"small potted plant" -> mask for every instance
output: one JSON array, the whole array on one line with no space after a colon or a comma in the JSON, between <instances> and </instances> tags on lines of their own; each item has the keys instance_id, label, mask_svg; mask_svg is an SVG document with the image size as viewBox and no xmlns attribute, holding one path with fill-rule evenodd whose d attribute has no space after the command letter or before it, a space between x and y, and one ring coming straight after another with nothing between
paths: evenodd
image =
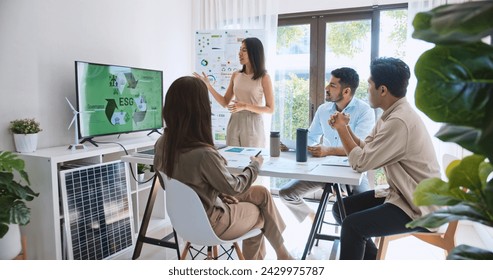
<instances>
[{"instance_id":1,"label":"small potted plant","mask_svg":"<svg viewBox=\"0 0 493 280\"><path fill-rule=\"evenodd\" d=\"M27 225L30 221L30 209L26 206L26 202L31 201L39 195L32 190L29 186L30 184L28 176L24 169L24 161L9 151L0 151L0 249L0 259L12 259L20 253L21 249L21 239L19 225ZM15 179L15 175L20 179Z\"/></svg>"},{"instance_id":2,"label":"small potted plant","mask_svg":"<svg viewBox=\"0 0 493 280\"><path fill-rule=\"evenodd\" d=\"M16 151L22 153L27 153L36 151L38 139L38 133L42 130L39 123L33 118L26 118L24 119L17 119L10 122L9 130L14 136L14 140Z\"/></svg>"},{"instance_id":3,"label":"small potted plant","mask_svg":"<svg viewBox=\"0 0 493 280\"><path fill-rule=\"evenodd\" d=\"M143 181L144 177L144 175L146 171L151 169L149 165L140 163L137 164L137 169L138 179L139 181Z\"/></svg>"}]
</instances>

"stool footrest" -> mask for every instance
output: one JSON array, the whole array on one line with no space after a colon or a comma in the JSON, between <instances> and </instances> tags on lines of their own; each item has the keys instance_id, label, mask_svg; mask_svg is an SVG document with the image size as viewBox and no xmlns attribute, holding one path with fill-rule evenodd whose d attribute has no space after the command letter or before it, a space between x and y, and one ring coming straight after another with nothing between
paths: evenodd
<instances>
[{"instance_id":1,"label":"stool footrest","mask_svg":"<svg viewBox=\"0 0 493 280\"><path fill-rule=\"evenodd\" d=\"M173 249L178 249L178 247L177 242L169 242L170 239L173 238L173 233L168 234L168 235L161 239L146 237L142 237L142 239L141 241L145 243L156 245Z\"/></svg>"}]
</instances>

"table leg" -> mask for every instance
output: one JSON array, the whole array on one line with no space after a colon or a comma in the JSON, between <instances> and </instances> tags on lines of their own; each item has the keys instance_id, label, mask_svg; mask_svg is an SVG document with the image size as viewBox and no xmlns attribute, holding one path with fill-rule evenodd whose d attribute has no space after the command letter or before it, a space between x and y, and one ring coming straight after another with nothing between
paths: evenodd
<instances>
[{"instance_id":1,"label":"table leg","mask_svg":"<svg viewBox=\"0 0 493 280\"><path fill-rule=\"evenodd\" d=\"M315 238L321 235L318 232L323 222L323 215L326 209L327 204L331 191L332 183L327 183L324 188L324 190L312 225L308 238L303 254L301 260L305 260L313 245Z\"/></svg>"},{"instance_id":2,"label":"table leg","mask_svg":"<svg viewBox=\"0 0 493 280\"><path fill-rule=\"evenodd\" d=\"M143 245L145 243L156 245L173 249L175 249L177 253L178 259L180 259L180 254L176 232L174 231L161 239L157 239L148 237L146 235L153 208L159 187L157 184L157 175L155 175L153 179L152 185L143 217L141 225L132 258L134 260L140 256ZM173 237L174 237L175 242L169 242L168 240Z\"/></svg>"},{"instance_id":3,"label":"table leg","mask_svg":"<svg viewBox=\"0 0 493 280\"><path fill-rule=\"evenodd\" d=\"M157 194L158 189L156 185L157 176L154 176L153 180L152 185L148 199L143 217L138 235L132 258L134 260L140 256L144 241L149 223Z\"/></svg>"},{"instance_id":4,"label":"table leg","mask_svg":"<svg viewBox=\"0 0 493 280\"><path fill-rule=\"evenodd\" d=\"M344 220L346 216L346 213L341 193L340 184L334 184L335 187L334 190L336 193L337 201L337 205L339 209L339 212L341 216L341 219ZM349 191L349 187L348 185L348 189Z\"/></svg>"}]
</instances>

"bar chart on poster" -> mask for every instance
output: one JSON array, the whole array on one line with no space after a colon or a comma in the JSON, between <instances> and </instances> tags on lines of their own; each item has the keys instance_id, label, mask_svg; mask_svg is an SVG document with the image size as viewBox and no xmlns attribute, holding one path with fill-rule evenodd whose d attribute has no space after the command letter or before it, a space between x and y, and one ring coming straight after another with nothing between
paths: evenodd
<instances>
[{"instance_id":1,"label":"bar chart on poster","mask_svg":"<svg viewBox=\"0 0 493 280\"><path fill-rule=\"evenodd\" d=\"M200 73L205 73L213 86L221 95L225 94L233 72L241 70L238 55L242 40L249 37L256 37L264 42L265 35L265 31L260 29L239 29L237 30L209 30L197 31L195 37L195 49L196 55L195 68L195 72ZM210 96L212 111L212 120L214 143L225 143L227 124L231 113L220 105Z\"/></svg>"}]
</instances>

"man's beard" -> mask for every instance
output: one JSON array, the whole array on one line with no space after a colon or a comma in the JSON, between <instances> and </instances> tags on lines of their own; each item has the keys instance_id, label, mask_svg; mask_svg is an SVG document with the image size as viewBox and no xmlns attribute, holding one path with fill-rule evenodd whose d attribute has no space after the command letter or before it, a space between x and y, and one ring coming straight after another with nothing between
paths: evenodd
<instances>
[{"instance_id":1,"label":"man's beard","mask_svg":"<svg viewBox=\"0 0 493 280\"><path fill-rule=\"evenodd\" d=\"M325 97L326 102L334 102L334 103L339 101L343 99L342 92L342 91L340 92L339 93L336 99L335 100L331 100L330 98L330 94L327 94L327 91Z\"/></svg>"}]
</instances>

